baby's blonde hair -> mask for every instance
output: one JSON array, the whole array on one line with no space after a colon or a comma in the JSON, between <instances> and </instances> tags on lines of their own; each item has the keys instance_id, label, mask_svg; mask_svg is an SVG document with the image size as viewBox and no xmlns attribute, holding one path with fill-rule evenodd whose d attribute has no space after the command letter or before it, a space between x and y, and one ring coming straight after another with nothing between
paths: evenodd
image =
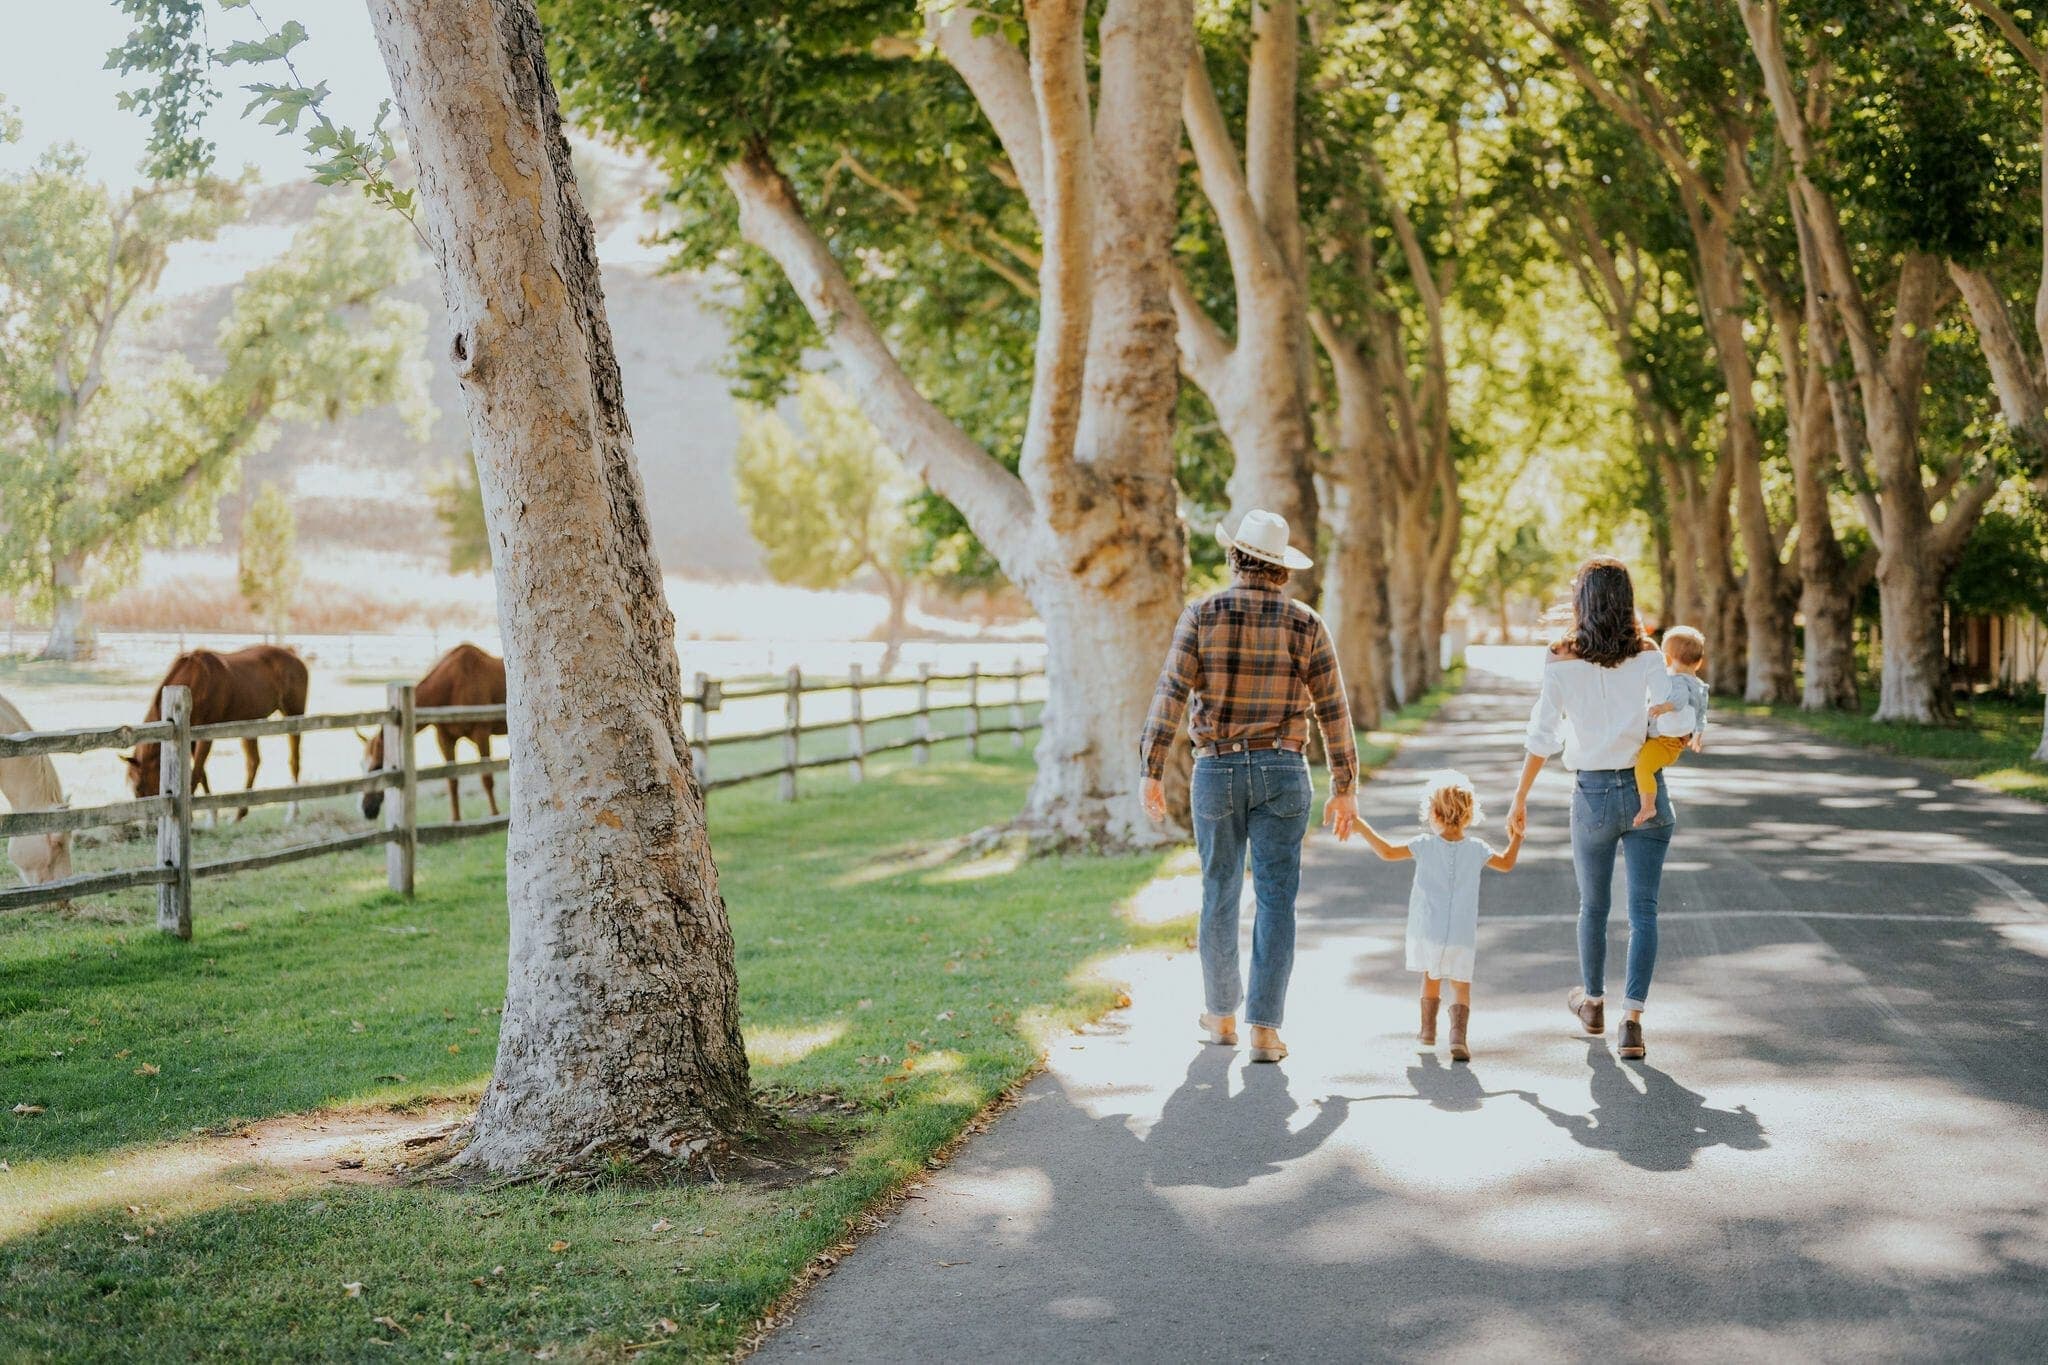
<instances>
[{"instance_id":1,"label":"baby's blonde hair","mask_svg":"<svg viewBox=\"0 0 2048 1365\"><path fill-rule=\"evenodd\" d=\"M1456 770L1443 770L1431 778L1424 791L1419 808L1419 817L1424 824L1451 834L1461 833L1482 818L1482 811L1472 783L1466 775Z\"/></svg>"}]
</instances>

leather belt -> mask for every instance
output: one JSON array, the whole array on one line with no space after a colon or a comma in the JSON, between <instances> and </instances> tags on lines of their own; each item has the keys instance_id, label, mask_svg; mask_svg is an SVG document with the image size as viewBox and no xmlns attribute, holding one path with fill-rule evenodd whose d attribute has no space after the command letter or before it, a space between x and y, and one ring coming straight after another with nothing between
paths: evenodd
<instances>
[{"instance_id":1,"label":"leather belt","mask_svg":"<svg viewBox=\"0 0 2048 1365\"><path fill-rule=\"evenodd\" d=\"M1235 739L1197 747L1193 751L1197 758L1207 758L1228 754L1277 750L1298 754L1303 752L1305 746L1296 740L1269 739Z\"/></svg>"}]
</instances>

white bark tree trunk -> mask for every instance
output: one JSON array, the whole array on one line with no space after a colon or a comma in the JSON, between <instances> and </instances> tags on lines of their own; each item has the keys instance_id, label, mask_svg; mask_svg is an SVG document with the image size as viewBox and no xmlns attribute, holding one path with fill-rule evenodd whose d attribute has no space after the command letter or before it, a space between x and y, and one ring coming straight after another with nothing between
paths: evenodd
<instances>
[{"instance_id":1,"label":"white bark tree trunk","mask_svg":"<svg viewBox=\"0 0 2048 1365\"><path fill-rule=\"evenodd\" d=\"M612 1150L667 1151L692 1136L731 1131L752 1108L729 930L681 718L679 666L604 308L592 229L579 197L533 6L525 0L369 0L370 13L418 168L422 220L437 257L490 535L507 660L509 744L515 759L507 881L510 969L496 1068L461 1161L496 1171L530 1171Z\"/></svg>"},{"instance_id":2,"label":"white bark tree trunk","mask_svg":"<svg viewBox=\"0 0 2048 1365\"><path fill-rule=\"evenodd\" d=\"M52 617L50 630L40 657L50 660L76 661L87 657L86 634L86 601L84 593L84 566L81 557L66 556L58 559L52 567Z\"/></svg>"},{"instance_id":3,"label":"white bark tree trunk","mask_svg":"<svg viewBox=\"0 0 2048 1365\"><path fill-rule=\"evenodd\" d=\"M746 239L775 259L850 378L867 416L924 482L954 503L1047 625L1049 690L1033 789L1019 823L1040 846L1128 847L1157 843L1166 835L1141 812L1137 748L1144 718L1183 598L1185 563L1170 444L1177 379L1170 277L1179 94L1193 38L1186 0L1111 0L1100 23L1094 135L1089 123L1084 68L1077 54L1085 14L1078 3L1032 7L1029 59L963 7L932 12L933 41L966 81L1004 146L1044 236L1038 365L1019 475L1012 475L916 391L786 180L763 152L725 168Z\"/></svg>"}]
</instances>

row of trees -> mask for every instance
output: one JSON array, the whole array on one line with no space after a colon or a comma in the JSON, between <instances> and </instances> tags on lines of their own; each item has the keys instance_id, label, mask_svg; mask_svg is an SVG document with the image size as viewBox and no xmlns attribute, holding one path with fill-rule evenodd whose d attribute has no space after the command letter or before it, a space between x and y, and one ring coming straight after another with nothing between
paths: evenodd
<instances>
[{"instance_id":1,"label":"row of trees","mask_svg":"<svg viewBox=\"0 0 2048 1365\"><path fill-rule=\"evenodd\" d=\"M1913 144L1871 126L1939 132L1954 114L1904 107L1983 77L1972 27L1936 24L1860 48L1818 4L1798 22L1744 0L1740 45L1724 6L1660 0L1616 11L1271 4L1198 18L1185 0L1031 0L1019 9L933 5L913 28L899 5L563 3L545 6L573 113L661 156L689 213L684 251L722 259L738 241L757 333L741 368L771 387L822 339L874 424L1037 606L1049 630L1053 695L1027 820L1050 836L1122 843L1150 838L1133 798L1132 738L1185 582L1180 489L1205 479L1187 405L1230 446L1229 497L1286 510L1307 544L1326 520L1338 537L1326 583L1367 708L1425 683L1458 560L1464 451L1454 411L1462 352L1513 330L1498 302L1560 262L1613 305L1612 343L1636 401L1645 495L1669 500L1673 602L1695 605L1763 693L1790 677L1789 587L1829 542L1847 558L1837 502L1861 509L1886 607L1887 701L1897 715L1941 710L1919 659L1933 608L1913 587L1992 497L1976 462L1925 471L1921 421L1948 397L1929 381L1952 281L1997 278L2002 238L1939 253L1879 215L1870 175L1826 171L1858 130L1887 155ZM525 1170L631 1143L670 1152L744 1120L748 1102L726 923L680 719L677 666L584 214L535 15L524 0L370 0L418 165L421 228L438 258L492 542L522 772L510 845L511 975L496 1072L465 1155L486 1166ZM1695 77L1749 94L1677 100L1662 83ZM1955 147L1913 173L1975 174ZM1539 257L1526 239L1553 218L1560 243ZM1554 65L1526 60L1530 31L1550 42ZM1940 60L1923 81L1905 57L1925 48Z\"/></svg>"}]
</instances>

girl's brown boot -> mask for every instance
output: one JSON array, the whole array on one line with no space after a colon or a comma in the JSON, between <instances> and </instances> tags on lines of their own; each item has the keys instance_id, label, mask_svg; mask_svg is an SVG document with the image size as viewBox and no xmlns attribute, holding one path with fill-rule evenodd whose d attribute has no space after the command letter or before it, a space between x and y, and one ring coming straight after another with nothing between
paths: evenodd
<instances>
[{"instance_id":1,"label":"girl's brown boot","mask_svg":"<svg viewBox=\"0 0 2048 1365\"><path fill-rule=\"evenodd\" d=\"M1470 1061L1470 1052L1467 1042L1467 1029L1470 1013L1470 1005L1452 1004L1449 1010L1450 1028L1449 1045L1451 1058L1455 1061Z\"/></svg>"},{"instance_id":2,"label":"girl's brown boot","mask_svg":"<svg viewBox=\"0 0 2048 1365\"><path fill-rule=\"evenodd\" d=\"M1424 1045L1434 1046L1437 1040L1437 1022L1441 996L1425 996L1420 997L1420 1012L1421 1020L1419 1038Z\"/></svg>"}]
</instances>

